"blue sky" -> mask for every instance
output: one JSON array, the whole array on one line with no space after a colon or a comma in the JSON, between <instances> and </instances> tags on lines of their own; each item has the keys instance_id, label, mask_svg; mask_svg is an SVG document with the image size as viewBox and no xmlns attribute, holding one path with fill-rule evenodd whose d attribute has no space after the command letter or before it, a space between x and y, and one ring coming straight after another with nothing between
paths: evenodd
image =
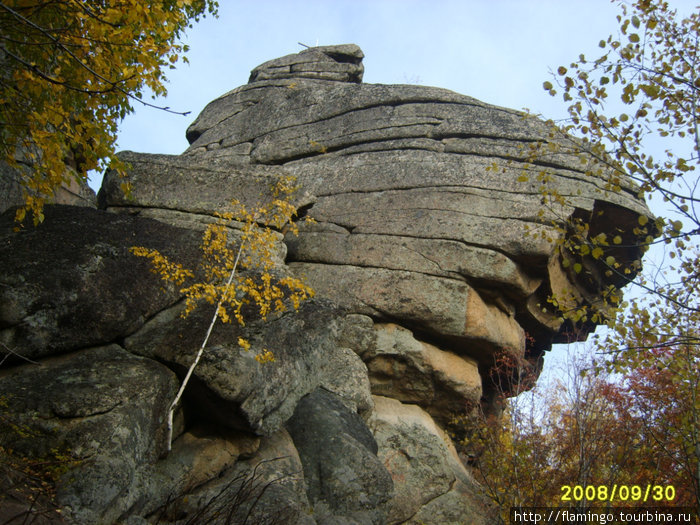
<instances>
[{"instance_id":1,"label":"blue sky","mask_svg":"<svg viewBox=\"0 0 700 525\"><path fill-rule=\"evenodd\" d=\"M118 142L119 149L156 153L181 153L186 147L185 130L207 103L222 94L247 82L250 70L264 61L302 50L298 42L310 45L357 43L365 53L365 83L415 83L446 88L495 104L520 109L525 107L551 118L564 116L564 105L543 91L542 84L559 65L567 65L581 53L595 53L600 39L615 31L617 7L606 0L309 0L220 0L220 18L206 17L187 32L186 43L190 45L189 62L169 72L168 98L155 101L179 111L192 111L188 117L178 116L138 105L122 124Z\"/></svg>"}]
</instances>

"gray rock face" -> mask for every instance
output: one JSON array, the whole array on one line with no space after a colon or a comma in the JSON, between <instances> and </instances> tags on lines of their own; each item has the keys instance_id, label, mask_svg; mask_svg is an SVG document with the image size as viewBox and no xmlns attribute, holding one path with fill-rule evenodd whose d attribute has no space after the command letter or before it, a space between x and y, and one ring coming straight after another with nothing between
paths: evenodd
<instances>
[{"instance_id":1,"label":"gray rock face","mask_svg":"<svg viewBox=\"0 0 700 525\"><path fill-rule=\"evenodd\" d=\"M128 249L135 245L145 245L159 250L191 267L196 265L195 257L201 238L197 232L181 229L153 220L107 214L93 209L62 206L46 206L44 224L13 233L13 215L9 212L0 217L0 266L3 270L0 280L0 342L27 358L33 359L78 348L110 343L136 330L149 318L178 299L179 293L172 287L164 287L159 279L149 271L149 263L132 255Z\"/></svg>"},{"instance_id":2,"label":"gray rock face","mask_svg":"<svg viewBox=\"0 0 700 525\"><path fill-rule=\"evenodd\" d=\"M251 82L211 102L188 129L189 149L181 156L154 162L140 155L132 183L141 207L166 207L151 188L161 179L168 188L177 187L159 175L142 181L142 170L160 172L164 164L190 165L190 173L179 178L179 195L198 194L204 170L229 169L231 180L250 180L252 172L264 177L271 172L296 175L305 192L302 207L316 222L288 241L288 261L297 272L305 274L324 295L358 313L386 318L435 337L457 340L461 352L486 364L496 349L523 355L524 331L535 337L539 353L554 342L585 336L590 326L571 331L557 323L557 316L541 311L549 293L564 282L550 270L562 261L555 242L561 234L552 224L562 225L572 214L594 216L602 211L608 225L629 223L648 211L630 186L620 193L606 192L602 180L583 173L579 157L558 153L531 168L527 162L531 143L548 140L549 129L539 119L442 89L419 86L370 85L312 78L283 69L295 63L306 63L310 56L346 53L344 45L335 50L310 50L259 66L259 71L280 71L279 75L253 75ZM566 287L579 291L582 302L590 301L604 283L569 271L564 276ZM551 187L569 200L572 205L542 208L538 170L551 179ZM102 203L113 209L124 207L123 198L113 189L104 193ZM167 207L196 211L187 199L173 197ZM490 335L485 327L496 317L505 337ZM465 303L487 305L467 313ZM524 169L534 170L527 181L521 180ZM625 257L632 260L640 254L628 253ZM204 206L219 204L214 197ZM242 181L242 194L250 193Z\"/></svg>"},{"instance_id":3,"label":"gray rock face","mask_svg":"<svg viewBox=\"0 0 700 525\"><path fill-rule=\"evenodd\" d=\"M158 519L158 523L170 523L253 524L262 523L300 525L316 525L306 495L300 458L287 431L281 430L271 436L261 439L253 457L242 457L229 468L210 476L207 480L178 497L172 497L159 509L151 514L151 519ZM216 449L212 449L212 453L216 454Z\"/></svg>"},{"instance_id":4,"label":"gray rock face","mask_svg":"<svg viewBox=\"0 0 700 525\"><path fill-rule=\"evenodd\" d=\"M450 439L425 411L414 405L404 404L391 398L375 397L375 412L368 423L379 444L379 456L391 474L394 481L395 492L387 518L388 524L407 523L467 523L478 525L496 522L493 510L475 488L476 483L459 459Z\"/></svg>"},{"instance_id":5,"label":"gray rock face","mask_svg":"<svg viewBox=\"0 0 700 525\"><path fill-rule=\"evenodd\" d=\"M253 69L250 76L249 83L266 80L298 78L305 78L360 83L364 70L362 63L364 55L359 47L353 44L309 48L305 51L269 61Z\"/></svg>"},{"instance_id":6,"label":"gray rock face","mask_svg":"<svg viewBox=\"0 0 700 525\"><path fill-rule=\"evenodd\" d=\"M0 213L1 213L12 207L21 205L23 201L21 187L19 183L17 169L10 166L4 162L0 162L0 195L2 196L0 202Z\"/></svg>"},{"instance_id":7,"label":"gray rock face","mask_svg":"<svg viewBox=\"0 0 700 525\"><path fill-rule=\"evenodd\" d=\"M374 328L375 333L374 344L361 356L366 361L373 393L407 403L419 405L443 425L447 425L455 414L461 413L466 406L477 406L482 396L482 383L476 361L442 350L431 344L419 341L407 330L395 325L376 324Z\"/></svg>"},{"instance_id":8,"label":"gray rock face","mask_svg":"<svg viewBox=\"0 0 700 525\"><path fill-rule=\"evenodd\" d=\"M323 389L318 389L301 400L287 426L301 458L310 501L314 507L319 523L335 523L346 520L350 523L377 524L384 522L386 504L392 495L393 485L391 477L377 456L377 443L360 416L349 411L335 395Z\"/></svg>"},{"instance_id":9,"label":"gray rock face","mask_svg":"<svg viewBox=\"0 0 700 525\"><path fill-rule=\"evenodd\" d=\"M345 360L343 352L336 347L334 326L339 315L336 309L324 303L308 302L297 312L277 316L265 322L250 322L244 328L234 323L219 325L210 340L208 347L194 373L194 382L190 392L194 406L206 408L205 413L217 424L262 435L270 435L280 428L293 413L299 400L327 380L326 367L336 359ZM125 340L125 346L129 351L167 363L184 375L200 345L212 312L204 308L198 309L185 319L180 319L181 307L161 312L139 331ZM270 349L275 354L275 361L262 366L255 360L255 355L264 349ZM240 348L237 341L240 336L252 343L249 352ZM356 390L348 387L349 392L353 394Z\"/></svg>"},{"instance_id":10,"label":"gray rock face","mask_svg":"<svg viewBox=\"0 0 700 525\"><path fill-rule=\"evenodd\" d=\"M132 355L116 345L83 350L70 355L44 360L41 365L26 364L19 368L0 371L0 391L12 410L13 425L3 425L0 431L0 442L26 456L46 457L54 448L77 459L77 466L64 475L57 485L57 501L63 508L67 519L79 524L112 523L139 499L139 478L163 450L162 417L177 389L176 377L171 371L157 362Z\"/></svg>"},{"instance_id":11,"label":"gray rock face","mask_svg":"<svg viewBox=\"0 0 700 525\"><path fill-rule=\"evenodd\" d=\"M118 175L107 172L99 196L100 211L59 206L47 208L45 224L14 234L9 213L0 219L0 350L11 353L0 372L0 392L17 396L16 417L46 434L40 440L0 430L0 445L37 455L54 444L53 429L75 454L95 453L58 483L59 502L77 523L190 523L395 524L496 523L496 518L444 430L450 419L481 401L487 409L494 385L485 381L499 352L539 361L553 342L584 336L593 326L570 326L542 307L551 293L568 292L575 305L595 303L602 287L615 282L587 260L580 275L565 267L558 242L568 217L590 219L592 232L621 234L624 245L633 245L638 216L650 214L626 180L620 193L607 193L602 179L584 173L578 157L557 153L530 166L529 146L550 140L546 124L535 118L436 87L361 84L363 51L353 45L312 48L255 67L248 83L211 102L186 131L190 146L181 156L122 152L130 167L131 194L122 194ZM245 326L217 325L176 414L174 447L167 458L161 457L164 416L175 389L199 347L212 315L210 304L182 319L182 290L162 285L145 261L128 253L132 245L154 248L190 268L197 268L202 230L236 199L250 208L271 198L270 185L280 176L295 176L302 190L291 203L314 223L303 223L299 237L276 231L275 273L302 275L318 294L297 311L248 321ZM570 204L543 206L540 180L543 175ZM253 357L264 348L273 351L276 361L261 365ZM633 249L616 251L618 259L633 261L641 255ZM248 353L237 345L239 336L252 342ZM41 361L41 366L26 364L18 355Z\"/></svg>"},{"instance_id":12,"label":"gray rock face","mask_svg":"<svg viewBox=\"0 0 700 525\"><path fill-rule=\"evenodd\" d=\"M17 206L23 206L25 201L20 181L28 175L28 169L26 165L26 160L22 160L17 167L11 166L4 162L0 162L0 213ZM58 188L47 200L48 203L92 207L96 207L96 196L93 190L84 182L78 183L75 179Z\"/></svg>"}]
</instances>

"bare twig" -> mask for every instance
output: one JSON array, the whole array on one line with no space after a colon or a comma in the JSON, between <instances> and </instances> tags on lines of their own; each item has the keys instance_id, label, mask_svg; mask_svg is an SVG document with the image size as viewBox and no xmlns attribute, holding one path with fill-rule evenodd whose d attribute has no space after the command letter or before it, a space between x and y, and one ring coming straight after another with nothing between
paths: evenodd
<instances>
[{"instance_id":1,"label":"bare twig","mask_svg":"<svg viewBox=\"0 0 700 525\"><path fill-rule=\"evenodd\" d=\"M5 343L0 342L0 346L2 346L8 353L0 361L0 366L2 366L7 359L12 355L20 358L32 364L41 366L41 363L33 360L22 355L18 353L9 347Z\"/></svg>"}]
</instances>

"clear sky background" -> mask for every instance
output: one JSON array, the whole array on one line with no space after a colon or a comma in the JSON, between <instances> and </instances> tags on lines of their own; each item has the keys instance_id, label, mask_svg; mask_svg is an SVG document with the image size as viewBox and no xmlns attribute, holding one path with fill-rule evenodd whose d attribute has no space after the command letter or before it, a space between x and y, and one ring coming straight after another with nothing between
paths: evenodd
<instances>
[{"instance_id":1,"label":"clear sky background","mask_svg":"<svg viewBox=\"0 0 700 525\"><path fill-rule=\"evenodd\" d=\"M598 42L617 32L618 5L607 0L219 0L219 18L207 17L189 29L184 42L190 45L189 62L169 72L168 97L153 102L180 111L191 111L189 116L180 116L135 104L135 112L123 121L118 139L118 149L152 153L179 154L187 148L186 129L208 102L247 82L251 69L265 61L303 50L299 42L309 46L356 43L364 50L364 82L392 84L412 83L446 88L497 105L518 109L526 108L547 118L557 119L567 116L564 102L546 93L541 86L561 64L567 66L582 53L591 58L599 56ZM668 4L687 14L699 4L694 0L670 0ZM97 191L101 177L94 177L90 184ZM547 369L555 361L550 358Z\"/></svg>"}]
</instances>

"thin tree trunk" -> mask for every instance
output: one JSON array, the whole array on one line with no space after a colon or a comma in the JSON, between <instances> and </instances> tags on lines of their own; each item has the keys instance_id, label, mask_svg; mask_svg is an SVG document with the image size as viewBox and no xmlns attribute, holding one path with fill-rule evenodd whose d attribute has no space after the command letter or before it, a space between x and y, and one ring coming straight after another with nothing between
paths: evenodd
<instances>
[{"instance_id":1,"label":"thin tree trunk","mask_svg":"<svg viewBox=\"0 0 700 525\"><path fill-rule=\"evenodd\" d=\"M230 287L239 262L243 247L243 242L242 242L237 254L234 264L227 281L225 289L218 302L204 339L199 349L193 362L190 366L177 394L169 408L167 418L167 447L165 455L170 453L172 446L173 423L174 413L194 370L203 354L205 348L219 314L219 310L223 303L224 299L227 295Z\"/></svg>"}]
</instances>

